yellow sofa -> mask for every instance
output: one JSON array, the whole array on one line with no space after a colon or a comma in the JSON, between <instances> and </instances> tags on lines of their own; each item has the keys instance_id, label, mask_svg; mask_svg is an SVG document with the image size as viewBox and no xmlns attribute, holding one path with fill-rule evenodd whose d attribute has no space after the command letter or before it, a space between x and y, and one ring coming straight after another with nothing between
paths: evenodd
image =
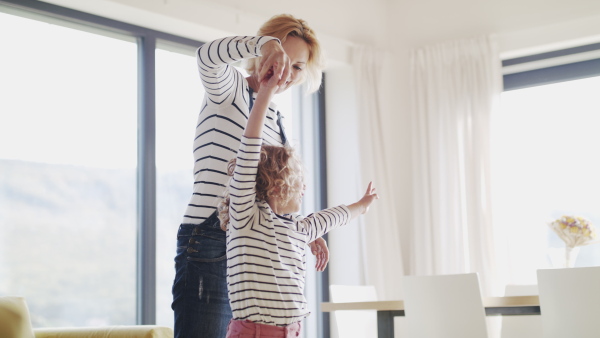
<instances>
[{"instance_id":1,"label":"yellow sofa","mask_svg":"<svg viewBox=\"0 0 600 338\"><path fill-rule=\"evenodd\" d=\"M32 328L30 318L29 311L24 297L0 297L0 337L5 338L114 338L173 338L173 330L167 327L152 325L111 326L105 327L79 327L57 328Z\"/></svg>"}]
</instances>

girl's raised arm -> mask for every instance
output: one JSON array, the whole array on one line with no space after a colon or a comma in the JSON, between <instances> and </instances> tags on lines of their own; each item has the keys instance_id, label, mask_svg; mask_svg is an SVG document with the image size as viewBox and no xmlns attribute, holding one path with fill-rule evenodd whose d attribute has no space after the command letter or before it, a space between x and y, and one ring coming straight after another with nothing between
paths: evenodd
<instances>
[{"instance_id":1,"label":"girl's raised arm","mask_svg":"<svg viewBox=\"0 0 600 338\"><path fill-rule=\"evenodd\" d=\"M268 108L270 102L278 88L279 77L271 74L268 79L263 80L260 85L260 89L258 93L244 131L244 136L250 138L262 138L262 131Z\"/></svg>"}]
</instances>

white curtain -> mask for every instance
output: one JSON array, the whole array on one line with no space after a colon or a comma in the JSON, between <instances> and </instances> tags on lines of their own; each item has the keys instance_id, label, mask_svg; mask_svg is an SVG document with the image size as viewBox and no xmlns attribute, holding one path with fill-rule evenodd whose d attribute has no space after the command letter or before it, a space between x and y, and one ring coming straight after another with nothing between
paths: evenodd
<instances>
[{"instance_id":1,"label":"white curtain","mask_svg":"<svg viewBox=\"0 0 600 338\"><path fill-rule=\"evenodd\" d=\"M411 252L411 273L417 275L447 274L479 272L484 294L496 293L495 256L490 200L490 114L497 104L501 90L500 60L495 45L488 36L443 43L411 51L411 85L413 133L414 212L413 237Z\"/></svg>"},{"instance_id":2,"label":"white curtain","mask_svg":"<svg viewBox=\"0 0 600 338\"><path fill-rule=\"evenodd\" d=\"M363 247L364 280L367 284L376 286L379 300L395 300L403 298L399 287L404 271L401 252L399 224L396 213L395 200L390 174L392 167L386 144L384 136L382 102L382 85L385 65L390 59L389 55L371 48L360 46L354 46L352 53L353 59L352 63L355 76L357 103L360 127L359 141L360 145L360 168L362 179L360 191L365 192L369 181L373 181L380 197L372 206L370 211L359 220Z\"/></svg>"}]
</instances>

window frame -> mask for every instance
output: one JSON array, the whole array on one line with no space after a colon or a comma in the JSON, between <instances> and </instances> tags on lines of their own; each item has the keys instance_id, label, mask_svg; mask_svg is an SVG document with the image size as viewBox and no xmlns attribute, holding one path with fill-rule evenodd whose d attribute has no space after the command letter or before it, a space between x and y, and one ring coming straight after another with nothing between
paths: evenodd
<instances>
[{"instance_id":1,"label":"window frame","mask_svg":"<svg viewBox=\"0 0 600 338\"><path fill-rule=\"evenodd\" d=\"M513 90L591 77L600 76L600 42L586 45L521 57L503 60L502 62L504 91ZM514 71L510 69L523 69L520 71Z\"/></svg>"}]
</instances>

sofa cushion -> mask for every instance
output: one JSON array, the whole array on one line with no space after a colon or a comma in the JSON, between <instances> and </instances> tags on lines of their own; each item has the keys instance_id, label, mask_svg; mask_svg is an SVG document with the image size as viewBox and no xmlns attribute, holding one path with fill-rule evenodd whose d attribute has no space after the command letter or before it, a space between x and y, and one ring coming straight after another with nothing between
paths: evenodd
<instances>
[{"instance_id":1,"label":"sofa cushion","mask_svg":"<svg viewBox=\"0 0 600 338\"><path fill-rule=\"evenodd\" d=\"M0 297L0 337L5 338L34 338L34 334L32 329L28 307L23 297Z\"/></svg>"},{"instance_id":2,"label":"sofa cushion","mask_svg":"<svg viewBox=\"0 0 600 338\"><path fill-rule=\"evenodd\" d=\"M78 327L56 328L36 328L34 331L37 338L173 338L174 334L172 328L154 325L132 325L130 326L118 326L96 327Z\"/></svg>"}]
</instances>

